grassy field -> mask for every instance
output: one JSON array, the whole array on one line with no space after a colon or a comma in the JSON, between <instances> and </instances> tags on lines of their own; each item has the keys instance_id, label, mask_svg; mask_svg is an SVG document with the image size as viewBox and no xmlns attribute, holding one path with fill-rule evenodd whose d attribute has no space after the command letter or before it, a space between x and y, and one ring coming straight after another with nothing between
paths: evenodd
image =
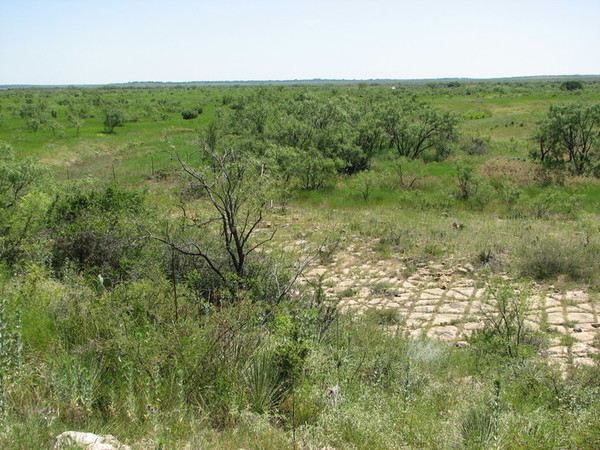
<instances>
[{"instance_id":1,"label":"grassy field","mask_svg":"<svg viewBox=\"0 0 600 450\"><path fill-rule=\"evenodd\" d=\"M598 448L600 444L600 339L590 323L600 315L600 165L597 146L583 174L543 165L532 156L540 144L534 138L551 105L600 105L600 79L584 79L582 89L564 90L560 79L524 80L296 85L67 87L0 90L0 201L4 210L0 223L0 443L3 448L52 448L55 436L68 429L111 434L135 448ZM482 326L457 343L413 334L402 308L340 308L341 302L386 298L390 303L414 291L393 290L435 271L440 290L468 280L468 289L481 289L485 310L466 314ZM436 129L431 147L416 155L399 155L399 143L421 133L425 124ZM373 268L385 273L366 279L368 297L360 298L362 287L351 284ZM544 308L534 309L526 293L549 295ZM104 121L108 112L119 112L123 121L111 131ZM556 347L566 352L559 362L549 356ZM586 329L577 331L577 318L586 316ZM564 324L551 322L555 312L565 317ZM428 311L426 297L413 307ZM182 118L191 109L197 118ZM534 313L537 326L528 326Z\"/></svg>"}]
</instances>

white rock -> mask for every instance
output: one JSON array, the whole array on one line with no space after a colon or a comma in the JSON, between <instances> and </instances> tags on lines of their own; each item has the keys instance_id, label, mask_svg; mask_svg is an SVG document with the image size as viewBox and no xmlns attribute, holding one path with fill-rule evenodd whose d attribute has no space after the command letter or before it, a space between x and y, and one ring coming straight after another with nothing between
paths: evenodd
<instances>
[{"instance_id":1,"label":"white rock","mask_svg":"<svg viewBox=\"0 0 600 450\"><path fill-rule=\"evenodd\" d=\"M82 447L86 450L131 450L131 447L122 444L114 437L110 435L102 436L91 433L72 431L66 431L56 437L56 442L54 446L54 450L60 450L70 448L76 445Z\"/></svg>"}]
</instances>

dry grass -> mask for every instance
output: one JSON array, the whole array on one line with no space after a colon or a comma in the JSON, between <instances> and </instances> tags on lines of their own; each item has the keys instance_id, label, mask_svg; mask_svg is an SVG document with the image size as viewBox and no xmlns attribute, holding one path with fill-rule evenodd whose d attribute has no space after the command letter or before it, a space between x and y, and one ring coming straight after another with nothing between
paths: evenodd
<instances>
[{"instance_id":1,"label":"dry grass","mask_svg":"<svg viewBox=\"0 0 600 450\"><path fill-rule=\"evenodd\" d=\"M519 185L523 186L530 185L535 181L536 171L536 165L532 162L513 159L499 158L495 158L487 161L478 168L481 175L487 178L504 179L510 180Z\"/></svg>"}]
</instances>

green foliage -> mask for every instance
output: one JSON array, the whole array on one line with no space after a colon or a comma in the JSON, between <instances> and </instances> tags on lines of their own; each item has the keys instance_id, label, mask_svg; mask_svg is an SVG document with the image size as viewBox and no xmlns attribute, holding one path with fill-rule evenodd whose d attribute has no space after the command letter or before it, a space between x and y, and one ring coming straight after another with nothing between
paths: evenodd
<instances>
[{"instance_id":1,"label":"green foliage","mask_svg":"<svg viewBox=\"0 0 600 450\"><path fill-rule=\"evenodd\" d=\"M0 165L1 236L0 301L1 448L51 448L51 437L68 428L110 433L133 447L194 448L599 448L598 365L562 371L544 359L545 337L526 328L529 311L522 285L493 284L484 301L485 330L475 333L465 348L426 338L411 338L398 309L369 310L363 314L340 314L321 280L294 285L301 266L289 253L303 240L315 244L324 232L345 235L344 243L320 249L318 263L332 264L349 252L365 265L378 256L349 245L370 246L392 258L406 277L433 260L446 263L479 254L481 264L500 257L503 270L538 279L594 283L598 270L597 185L589 178L577 177L566 152L541 165L536 178L526 159L527 135L550 101L561 103L575 95L587 105L598 101L599 83L587 80L585 90L560 92L561 80L399 83L393 91L388 84L288 86L165 86L41 89L0 91L1 128ZM96 135L108 110L140 122L111 137ZM183 188L171 177L148 176L174 173L176 163L163 151L173 145L179 150L181 167L193 169ZM104 187L60 178L106 177L116 161L119 185ZM460 115L463 139L457 147L472 157L468 163L443 160L454 147ZM235 236L256 225L242 251L248 251L240 273ZM220 160L191 152L201 144L216 155L234 152L223 172ZM33 155L57 173L55 181L25 156ZM181 113L205 106L191 129ZM438 123L441 127L420 148L417 140ZM390 287L384 282L371 285L374 294L385 295ZM576 337L566 335L559 344L575 349ZM595 146L583 175L595 170ZM287 214L278 214L277 206L290 200ZM144 184L150 196L127 189ZM146 239L149 230L169 245ZM357 288L347 288L341 295L357 296ZM397 170L399 148L407 153ZM230 208L223 221L218 208ZM264 243L279 226L272 243Z\"/></svg>"},{"instance_id":2,"label":"green foliage","mask_svg":"<svg viewBox=\"0 0 600 450\"><path fill-rule=\"evenodd\" d=\"M532 239L523 243L520 255L520 271L523 275L538 280L551 280L561 276L566 276L569 280L588 282L593 280L600 266L599 262L600 250L597 244L584 242L573 237L569 239L559 238L552 236L546 236Z\"/></svg>"},{"instance_id":3,"label":"green foliage","mask_svg":"<svg viewBox=\"0 0 600 450\"><path fill-rule=\"evenodd\" d=\"M549 168L556 169L566 168L575 175L581 175L589 171L600 154L598 148L600 129L600 104L585 105L577 103L562 105L552 105L549 110L547 118L539 122L535 137L539 148L531 155Z\"/></svg>"},{"instance_id":4,"label":"green foliage","mask_svg":"<svg viewBox=\"0 0 600 450\"><path fill-rule=\"evenodd\" d=\"M483 347L484 351L494 351L512 357L518 357L526 347L526 339L533 333L527 327L525 322L530 312L530 308L527 291L502 281L496 281L487 289L482 302L481 315L486 327L473 335L470 342Z\"/></svg>"},{"instance_id":5,"label":"green foliage","mask_svg":"<svg viewBox=\"0 0 600 450\"><path fill-rule=\"evenodd\" d=\"M452 113L434 108L413 100L391 104L381 119L381 125L385 132L391 145L396 148L399 156L414 158L421 157L427 150L434 150L443 154L449 143L454 140L457 135L457 127L458 121Z\"/></svg>"},{"instance_id":6,"label":"green foliage","mask_svg":"<svg viewBox=\"0 0 600 450\"><path fill-rule=\"evenodd\" d=\"M471 136L464 140L461 146L461 150L467 154L473 156L482 156L488 154L490 145L490 137L475 136Z\"/></svg>"},{"instance_id":7,"label":"green foliage","mask_svg":"<svg viewBox=\"0 0 600 450\"><path fill-rule=\"evenodd\" d=\"M199 111L196 109L186 109L181 112L181 114L183 119L185 120L189 120L197 118L199 114Z\"/></svg>"},{"instance_id":8,"label":"green foliage","mask_svg":"<svg viewBox=\"0 0 600 450\"><path fill-rule=\"evenodd\" d=\"M54 220L58 223L73 223L91 214L98 214L110 221L117 221L122 214L130 214L135 215L140 214L143 210L144 195L138 192L125 190L120 188L115 185L109 185L104 188L84 190L86 188L76 188L66 193L65 197L56 205L54 216Z\"/></svg>"},{"instance_id":9,"label":"green foliage","mask_svg":"<svg viewBox=\"0 0 600 450\"><path fill-rule=\"evenodd\" d=\"M477 193L480 183L480 179L476 172L476 167L469 162L465 162L457 167L456 181L458 189L457 197L462 200L467 200L472 197Z\"/></svg>"},{"instance_id":10,"label":"green foliage","mask_svg":"<svg viewBox=\"0 0 600 450\"><path fill-rule=\"evenodd\" d=\"M547 219L557 217L575 219L580 212L582 199L580 195L570 193L557 189L546 188L536 195L528 197L520 196L518 200L514 203L513 214L518 217L531 217L537 219Z\"/></svg>"},{"instance_id":11,"label":"green foliage","mask_svg":"<svg viewBox=\"0 0 600 450\"><path fill-rule=\"evenodd\" d=\"M461 433L464 444L466 448L489 448L495 440L499 426L498 422L500 417L500 383L497 379L495 382L495 390L493 399L488 404L478 405L469 410L461 424Z\"/></svg>"},{"instance_id":12,"label":"green foliage","mask_svg":"<svg viewBox=\"0 0 600 450\"><path fill-rule=\"evenodd\" d=\"M564 82L560 85L561 90L570 91L578 90L583 89L583 85L582 82L573 80L569 80Z\"/></svg>"},{"instance_id":13,"label":"green foliage","mask_svg":"<svg viewBox=\"0 0 600 450\"><path fill-rule=\"evenodd\" d=\"M285 379L282 374L273 355L265 352L260 352L248 361L243 373L243 377L248 391L248 401L251 410L258 413L267 413L273 410L273 408L281 402L284 386Z\"/></svg>"},{"instance_id":14,"label":"green foliage","mask_svg":"<svg viewBox=\"0 0 600 450\"><path fill-rule=\"evenodd\" d=\"M37 189L37 185L41 185L45 180L46 170L36 163L28 159L22 160L17 160L10 146L6 144L0 144L0 207L3 213L0 219L0 261L5 260L15 262L20 252L24 251L29 241L44 223L44 217L51 205L50 197Z\"/></svg>"},{"instance_id":15,"label":"green foliage","mask_svg":"<svg viewBox=\"0 0 600 450\"><path fill-rule=\"evenodd\" d=\"M0 207L5 210L13 207L17 204L19 200L27 191L31 187L43 176L45 172L43 168L38 164L29 159L21 160L17 160L11 145L0 142Z\"/></svg>"},{"instance_id":16,"label":"green foliage","mask_svg":"<svg viewBox=\"0 0 600 450\"><path fill-rule=\"evenodd\" d=\"M7 418L7 403L15 384L17 385L19 372L22 362L23 354L22 331L21 319L18 311L11 310L4 297L0 297L0 429L5 429Z\"/></svg>"},{"instance_id":17,"label":"green foliage","mask_svg":"<svg viewBox=\"0 0 600 450\"><path fill-rule=\"evenodd\" d=\"M153 271L144 279L120 283L111 291L96 292L77 276L55 282L44 271L36 271L17 285L2 285L8 304L18 306L23 322L23 356L19 358L18 383L11 383L6 396L6 430L0 442L38 447L57 430L77 428L94 430L96 426L108 427L123 442L132 444L149 438L175 446L190 442L217 447L265 442L275 439L278 444L291 442L293 434L310 446L363 446L387 448L397 445L437 448L444 445L476 447L495 442L517 446L532 439L531 432L545 443L594 443L595 422L579 419L593 414L599 403L592 370L580 369L577 377L561 376L521 347L517 363L497 356L486 347L487 365L478 360L479 344L455 351L451 345L426 339L415 340L405 336L400 322L389 323L387 314L363 318L339 316L321 334L318 307L307 297L268 308L258 302L246 302L200 314L194 299L181 290L178 325L174 323L170 281ZM42 330L43 339L32 339L32 325L41 317L51 317L55 326ZM23 434L20 424L27 424L29 432Z\"/></svg>"},{"instance_id":18,"label":"green foliage","mask_svg":"<svg viewBox=\"0 0 600 450\"><path fill-rule=\"evenodd\" d=\"M136 226L142 223L145 214L143 194L127 191L110 185L103 189L75 190L68 193L56 203L51 219L53 231L53 241L51 253L51 264L54 269L60 272L71 263L75 264L79 269L98 273L102 272L108 276L122 277L126 275L134 261L140 257L142 247L139 238L140 233Z\"/></svg>"},{"instance_id":19,"label":"green foliage","mask_svg":"<svg viewBox=\"0 0 600 450\"><path fill-rule=\"evenodd\" d=\"M474 120L483 119L487 118L492 117L492 113L489 111L476 111L472 112L464 113L461 117L466 120Z\"/></svg>"},{"instance_id":20,"label":"green foliage","mask_svg":"<svg viewBox=\"0 0 600 450\"><path fill-rule=\"evenodd\" d=\"M320 189L334 180L336 169L336 162L330 158L325 157L315 150L309 150L302 152L298 152L291 164L290 168L291 172L295 174L298 184L301 189L310 190Z\"/></svg>"},{"instance_id":21,"label":"green foliage","mask_svg":"<svg viewBox=\"0 0 600 450\"><path fill-rule=\"evenodd\" d=\"M120 110L110 110L105 112L103 124L104 124L104 132L110 134L114 133L114 128L123 126L125 121L125 117L124 113Z\"/></svg>"}]
</instances>

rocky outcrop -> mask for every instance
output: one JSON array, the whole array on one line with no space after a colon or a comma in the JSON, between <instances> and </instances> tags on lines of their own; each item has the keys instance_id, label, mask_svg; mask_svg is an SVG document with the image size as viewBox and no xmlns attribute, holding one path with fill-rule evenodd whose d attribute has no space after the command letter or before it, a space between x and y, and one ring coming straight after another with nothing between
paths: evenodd
<instances>
[{"instance_id":1,"label":"rocky outcrop","mask_svg":"<svg viewBox=\"0 0 600 450\"><path fill-rule=\"evenodd\" d=\"M131 447L120 443L114 436L110 435L101 436L91 433L72 431L67 431L56 436L56 442L53 449L55 450L72 449L75 445L86 450L131 450Z\"/></svg>"}]
</instances>

